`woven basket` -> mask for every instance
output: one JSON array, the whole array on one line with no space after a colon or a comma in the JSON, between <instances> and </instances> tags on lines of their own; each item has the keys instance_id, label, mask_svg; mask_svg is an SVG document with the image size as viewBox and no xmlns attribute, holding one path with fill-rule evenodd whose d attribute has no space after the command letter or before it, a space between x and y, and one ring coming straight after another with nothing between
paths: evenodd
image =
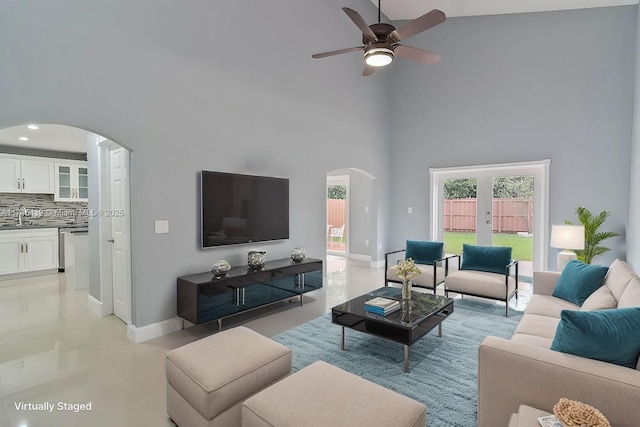
<instances>
[{"instance_id":1,"label":"woven basket","mask_svg":"<svg viewBox=\"0 0 640 427\"><path fill-rule=\"evenodd\" d=\"M609 422L600 411L593 407L580 402L569 400L565 398L561 398L553 409L554 414L564 427L611 427Z\"/></svg>"}]
</instances>

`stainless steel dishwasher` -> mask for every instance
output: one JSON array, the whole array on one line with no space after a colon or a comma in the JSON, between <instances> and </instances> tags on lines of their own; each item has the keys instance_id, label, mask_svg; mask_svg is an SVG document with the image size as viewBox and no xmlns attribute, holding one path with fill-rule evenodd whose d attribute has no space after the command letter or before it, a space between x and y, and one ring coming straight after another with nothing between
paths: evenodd
<instances>
[{"instance_id":1,"label":"stainless steel dishwasher","mask_svg":"<svg viewBox=\"0 0 640 427\"><path fill-rule=\"evenodd\" d=\"M77 226L71 227L58 228L59 236L59 263L58 272L65 272L65 262L64 239L65 233L71 230L82 231L88 231L88 227L85 225L81 225Z\"/></svg>"}]
</instances>

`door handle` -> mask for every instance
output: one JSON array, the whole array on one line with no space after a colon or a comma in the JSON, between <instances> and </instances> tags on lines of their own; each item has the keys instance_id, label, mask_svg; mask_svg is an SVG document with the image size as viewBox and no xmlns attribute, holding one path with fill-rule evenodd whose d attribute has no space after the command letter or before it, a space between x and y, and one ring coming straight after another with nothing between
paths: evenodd
<instances>
[{"instance_id":1,"label":"door handle","mask_svg":"<svg viewBox=\"0 0 640 427\"><path fill-rule=\"evenodd\" d=\"M28 243L25 243L25 253L28 253Z\"/></svg>"},{"instance_id":2,"label":"door handle","mask_svg":"<svg viewBox=\"0 0 640 427\"><path fill-rule=\"evenodd\" d=\"M21 180L19 177L17 180L18 185L18 189L21 189Z\"/></svg>"},{"instance_id":3,"label":"door handle","mask_svg":"<svg viewBox=\"0 0 640 427\"><path fill-rule=\"evenodd\" d=\"M486 224L490 224L493 222L490 220L486 220Z\"/></svg>"},{"instance_id":4,"label":"door handle","mask_svg":"<svg viewBox=\"0 0 640 427\"><path fill-rule=\"evenodd\" d=\"M113 243L115 242L114 238L110 238L112 239L108 239L108 242Z\"/></svg>"},{"instance_id":5,"label":"door handle","mask_svg":"<svg viewBox=\"0 0 640 427\"><path fill-rule=\"evenodd\" d=\"M21 253L24 253L24 244L21 244Z\"/></svg>"},{"instance_id":6,"label":"door handle","mask_svg":"<svg viewBox=\"0 0 640 427\"><path fill-rule=\"evenodd\" d=\"M25 183L25 179L23 177L22 182L22 189L25 189L26 187Z\"/></svg>"}]
</instances>

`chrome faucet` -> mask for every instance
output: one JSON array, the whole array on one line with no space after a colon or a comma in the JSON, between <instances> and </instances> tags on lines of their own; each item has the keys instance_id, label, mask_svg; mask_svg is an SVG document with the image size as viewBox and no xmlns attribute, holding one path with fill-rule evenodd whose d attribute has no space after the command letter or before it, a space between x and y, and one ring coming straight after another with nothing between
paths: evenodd
<instances>
[{"instance_id":1,"label":"chrome faucet","mask_svg":"<svg viewBox=\"0 0 640 427\"><path fill-rule=\"evenodd\" d=\"M22 219L23 215L27 215L27 211L25 206L24 205L20 205L18 213L18 226L22 226Z\"/></svg>"}]
</instances>

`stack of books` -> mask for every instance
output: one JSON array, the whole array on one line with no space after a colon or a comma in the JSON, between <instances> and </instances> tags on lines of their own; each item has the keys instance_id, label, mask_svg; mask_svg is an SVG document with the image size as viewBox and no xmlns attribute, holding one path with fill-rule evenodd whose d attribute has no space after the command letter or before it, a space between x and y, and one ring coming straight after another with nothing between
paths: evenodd
<instances>
[{"instance_id":1,"label":"stack of books","mask_svg":"<svg viewBox=\"0 0 640 427\"><path fill-rule=\"evenodd\" d=\"M381 315L386 315L400 309L400 302L397 300L381 297L376 297L366 302L365 303L365 311L376 314Z\"/></svg>"}]
</instances>

